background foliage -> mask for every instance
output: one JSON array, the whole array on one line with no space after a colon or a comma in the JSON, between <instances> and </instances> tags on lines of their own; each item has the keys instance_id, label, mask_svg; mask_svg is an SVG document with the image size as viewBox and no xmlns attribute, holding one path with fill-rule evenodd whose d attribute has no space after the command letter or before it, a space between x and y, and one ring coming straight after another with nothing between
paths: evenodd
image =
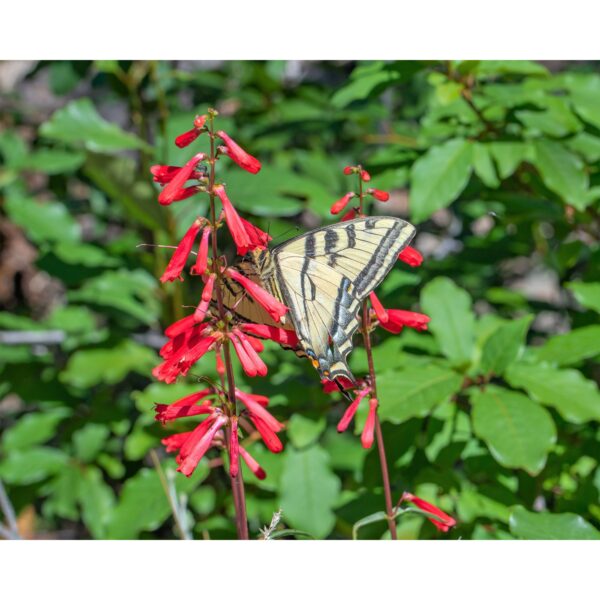
<instances>
[{"instance_id":1,"label":"background foliage","mask_svg":"<svg viewBox=\"0 0 600 600\"><path fill-rule=\"evenodd\" d=\"M154 163L182 164L196 149L177 149L170 140L190 127L194 114L215 105L223 115L221 125L263 162L263 171L252 179L234 168L226 174L231 199L279 241L329 220L329 205L346 191L341 167L360 161L370 169L375 186L394 192L383 210L409 219L419 227L416 245L427 261L416 271L399 264L383 283L381 296L387 306L419 310L431 315L430 333L378 334L375 355L382 417L396 500L405 489L426 498L457 517L459 525L444 537L470 539L600 539L600 404L598 356L600 352L600 215L600 70L590 63L541 64L523 61L318 63L304 62L99 62L1 63L0 272L0 476L18 513L22 535L34 537L169 538L185 534L199 539L234 537L228 484L216 455L204 460L192 479L173 475L173 461L157 450L164 430L152 420L153 403L174 400L199 387L193 379L168 387L149 378L164 327L197 301L195 288L156 284L170 253L154 244L173 244L183 233L193 212L206 209L197 199L160 209L147 169ZM366 453L353 433L334 432L344 405L324 394L310 365L271 345L265 354L270 376L251 383L254 391L272 396L275 415L287 419L286 451L275 457L256 444L252 451L269 473L262 483L246 472L250 525L254 536L281 507L285 524L320 538L349 538L354 522L384 508L375 450ZM429 538L441 535L422 517L408 514L399 523L402 538ZM358 346L350 363L357 374L366 370L364 351ZM386 536L384 523L361 528L361 538ZM211 375L214 366L204 361L193 372Z\"/></svg>"}]
</instances>

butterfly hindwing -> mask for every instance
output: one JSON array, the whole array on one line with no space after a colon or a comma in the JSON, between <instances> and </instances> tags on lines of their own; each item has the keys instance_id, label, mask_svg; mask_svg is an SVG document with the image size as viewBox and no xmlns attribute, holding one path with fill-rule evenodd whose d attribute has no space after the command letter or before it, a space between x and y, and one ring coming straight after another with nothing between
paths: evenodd
<instances>
[{"instance_id":1,"label":"butterfly hindwing","mask_svg":"<svg viewBox=\"0 0 600 600\"><path fill-rule=\"evenodd\" d=\"M354 380L345 362L352 347L352 337L358 327L357 314L362 302L373 289L378 286L394 264L400 251L408 245L415 232L414 227L403 220L391 217L367 217L324 227L300 236L277 247L273 252L276 279L284 301L290 309L290 316L304 350L316 363L321 375L329 379L343 375Z\"/></svg>"}]
</instances>

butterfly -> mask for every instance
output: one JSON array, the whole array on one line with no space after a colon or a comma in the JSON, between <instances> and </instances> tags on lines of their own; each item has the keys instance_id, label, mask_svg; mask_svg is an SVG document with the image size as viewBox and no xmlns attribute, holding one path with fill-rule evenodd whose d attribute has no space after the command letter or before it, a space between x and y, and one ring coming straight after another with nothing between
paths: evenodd
<instances>
[{"instance_id":1,"label":"butterfly","mask_svg":"<svg viewBox=\"0 0 600 600\"><path fill-rule=\"evenodd\" d=\"M322 227L300 235L271 249L254 250L236 265L243 274L257 282L273 296L290 309L279 324L233 280L223 279L222 297L224 305L242 320L294 330L299 340L299 347L294 349L298 355L308 357L323 379L334 381L341 376L356 381L347 364L347 358L353 347L352 338L359 326L358 312L364 300L382 281L395 263L400 252L408 245L415 233L415 227L402 219L384 216L359 218Z\"/></svg>"}]
</instances>

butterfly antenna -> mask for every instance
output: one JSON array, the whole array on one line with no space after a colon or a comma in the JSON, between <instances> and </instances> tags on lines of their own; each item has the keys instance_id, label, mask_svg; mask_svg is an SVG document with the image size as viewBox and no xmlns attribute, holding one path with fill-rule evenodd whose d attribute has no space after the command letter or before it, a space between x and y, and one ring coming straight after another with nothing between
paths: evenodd
<instances>
[{"instance_id":1,"label":"butterfly antenna","mask_svg":"<svg viewBox=\"0 0 600 600\"><path fill-rule=\"evenodd\" d=\"M333 380L342 394L349 402L352 402L353 400L352 396L349 392L349 391L344 388L337 378Z\"/></svg>"},{"instance_id":2,"label":"butterfly antenna","mask_svg":"<svg viewBox=\"0 0 600 600\"><path fill-rule=\"evenodd\" d=\"M294 231L298 232L300 229L300 227L298 226L294 226L283 232L279 234L279 235L272 239L272 241L275 241L280 238L288 234L289 232Z\"/></svg>"}]
</instances>

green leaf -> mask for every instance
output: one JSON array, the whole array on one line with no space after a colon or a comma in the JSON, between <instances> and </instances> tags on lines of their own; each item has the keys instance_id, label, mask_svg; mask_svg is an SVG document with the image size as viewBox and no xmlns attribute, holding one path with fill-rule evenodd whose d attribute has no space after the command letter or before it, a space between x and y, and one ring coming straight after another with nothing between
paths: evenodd
<instances>
[{"instance_id":1,"label":"green leaf","mask_svg":"<svg viewBox=\"0 0 600 600\"><path fill-rule=\"evenodd\" d=\"M412 165L411 176L410 207L413 220L418 223L424 220L437 210L446 207L457 198L469 181L472 165L473 145L463 139L453 139L439 145L433 146Z\"/></svg>"},{"instance_id":2,"label":"green leaf","mask_svg":"<svg viewBox=\"0 0 600 600\"><path fill-rule=\"evenodd\" d=\"M483 346L480 364L480 368L483 373L501 375L508 366L516 360L524 343L527 332L533 318L532 314L519 319L499 324L497 328L488 336Z\"/></svg>"},{"instance_id":3,"label":"green leaf","mask_svg":"<svg viewBox=\"0 0 600 600\"><path fill-rule=\"evenodd\" d=\"M89 423L77 430L73 435L74 452L76 457L83 462L92 462L103 448L110 434L110 432L107 426L99 423Z\"/></svg>"},{"instance_id":4,"label":"green leaf","mask_svg":"<svg viewBox=\"0 0 600 600\"><path fill-rule=\"evenodd\" d=\"M587 174L579 157L568 150L566 146L559 142L541 139L534 142L535 150L535 163L546 186L561 197L565 203L569 204L580 210L584 209L591 201L587 194L589 183Z\"/></svg>"},{"instance_id":5,"label":"green leaf","mask_svg":"<svg viewBox=\"0 0 600 600\"><path fill-rule=\"evenodd\" d=\"M295 447L300 449L311 444L317 440L326 427L326 422L324 418L321 418L316 421L305 417L296 412L291 418L286 429L288 436Z\"/></svg>"},{"instance_id":6,"label":"green leaf","mask_svg":"<svg viewBox=\"0 0 600 600\"><path fill-rule=\"evenodd\" d=\"M537 360L554 363L560 366L574 364L586 359L600 355L600 325L591 325L576 329L568 333L550 338L543 346L530 349Z\"/></svg>"},{"instance_id":7,"label":"green leaf","mask_svg":"<svg viewBox=\"0 0 600 600\"><path fill-rule=\"evenodd\" d=\"M549 513L538 513L530 512L518 505L512 512L509 522L510 531L516 536L523 539L546 540L600 540L600 532L580 516L572 513L553 514Z\"/></svg>"},{"instance_id":8,"label":"green leaf","mask_svg":"<svg viewBox=\"0 0 600 600\"><path fill-rule=\"evenodd\" d=\"M571 92L571 99L575 110L584 120L600 129L600 108L598 105L598 98L600 94L600 77L595 74L574 74L567 77L567 82Z\"/></svg>"},{"instance_id":9,"label":"green leaf","mask_svg":"<svg viewBox=\"0 0 600 600\"><path fill-rule=\"evenodd\" d=\"M511 386L524 388L534 400L546 405L556 408L563 418L572 423L581 424L590 421L600 421L600 393L596 384L583 376L579 371L572 369L559 370L547 364L534 365L522 364L512 364L506 372L505 376Z\"/></svg>"},{"instance_id":10,"label":"green leaf","mask_svg":"<svg viewBox=\"0 0 600 600\"><path fill-rule=\"evenodd\" d=\"M380 404L379 413L381 419L393 423L398 424L406 421L413 417L423 417L429 414L434 407L449 400L455 393L459 391L462 383L462 377L453 371L430 365L419 368L385 372L378 376L377 385Z\"/></svg>"},{"instance_id":11,"label":"green leaf","mask_svg":"<svg viewBox=\"0 0 600 600\"><path fill-rule=\"evenodd\" d=\"M78 169L85 162L85 154L81 152L77 152L54 149L42 149L27 155L25 160L18 162L18 168L22 170L29 170L42 172L51 175L69 173Z\"/></svg>"},{"instance_id":12,"label":"green leaf","mask_svg":"<svg viewBox=\"0 0 600 600\"><path fill-rule=\"evenodd\" d=\"M473 408L472 415L473 427L476 435L485 441L495 459L503 466L510 468L522 468L533 476L539 473L545 465L548 452L556 441L556 429L552 418L544 408L533 402L523 394L510 391L494 385L488 385L483 390L473 389L469 392Z\"/></svg>"},{"instance_id":13,"label":"green leaf","mask_svg":"<svg viewBox=\"0 0 600 600\"><path fill-rule=\"evenodd\" d=\"M59 407L45 412L30 413L20 417L16 424L10 428L4 431L1 442L2 448L7 452L18 450L41 444L51 439L55 434L59 423L68 416L71 412L67 407Z\"/></svg>"},{"instance_id":14,"label":"green leaf","mask_svg":"<svg viewBox=\"0 0 600 600\"><path fill-rule=\"evenodd\" d=\"M281 505L286 521L295 528L303 530L319 538L324 538L330 533L335 524L335 516L332 510L338 499L340 488L340 482L329 466L329 459L327 453L318 446L313 446L303 450L295 450L289 447L286 451L280 485Z\"/></svg>"},{"instance_id":15,"label":"green leaf","mask_svg":"<svg viewBox=\"0 0 600 600\"><path fill-rule=\"evenodd\" d=\"M117 125L104 120L99 114L89 98L83 98L72 101L64 107L55 112L49 120L42 124L39 131L42 136L70 144L81 145L90 151L103 152L111 152L132 149L141 149L150 150L149 146L137 136L124 131Z\"/></svg>"},{"instance_id":16,"label":"green leaf","mask_svg":"<svg viewBox=\"0 0 600 600\"><path fill-rule=\"evenodd\" d=\"M111 256L100 247L89 244L84 244L79 242L59 241L52 249L53 253L64 263L74 265L79 265L90 268L115 266L119 264L119 260Z\"/></svg>"},{"instance_id":17,"label":"green leaf","mask_svg":"<svg viewBox=\"0 0 600 600\"><path fill-rule=\"evenodd\" d=\"M69 212L66 206L61 203L53 201L39 202L35 200L17 195L10 195L5 200L4 205L11 220L25 231L28 237L35 243L67 241L76 243L80 237L80 227Z\"/></svg>"},{"instance_id":18,"label":"green leaf","mask_svg":"<svg viewBox=\"0 0 600 600\"><path fill-rule=\"evenodd\" d=\"M526 160L531 160L533 156L532 146L528 144L520 142L494 142L485 144L496 163L501 180L511 176L522 162Z\"/></svg>"},{"instance_id":19,"label":"green leaf","mask_svg":"<svg viewBox=\"0 0 600 600\"><path fill-rule=\"evenodd\" d=\"M44 446L11 451L0 464L0 479L9 484L22 485L27 485L39 482L61 471L68 462L68 456L60 450Z\"/></svg>"},{"instance_id":20,"label":"green leaf","mask_svg":"<svg viewBox=\"0 0 600 600\"><path fill-rule=\"evenodd\" d=\"M122 381L129 373L134 372L149 376L151 369L158 362L154 350L126 339L116 346L108 349L91 349L79 350L72 354L65 369L60 374L61 381L79 388L86 389L101 383L111 385Z\"/></svg>"},{"instance_id":21,"label":"green leaf","mask_svg":"<svg viewBox=\"0 0 600 600\"><path fill-rule=\"evenodd\" d=\"M148 273L142 270L129 271L122 269L117 271L107 271L97 277L87 280L79 290L69 292L69 299L74 301L88 303L94 305L103 306L118 310L146 324L150 325L155 323L159 313L160 307L156 294L157 286L156 280Z\"/></svg>"},{"instance_id":22,"label":"green leaf","mask_svg":"<svg viewBox=\"0 0 600 600\"><path fill-rule=\"evenodd\" d=\"M475 317L471 307L471 299L467 292L459 287L450 279L443 277L439 277L428 283L423 289L421 296L421 304L425 313L431 318L429 327L435 336L443 353L456 365L468 365L472 358L474 346Z\"/></svg>"},{"instance_id":23,"label":"green leaf","mask_svg":"<svg viewBox=\"0 0 600 600\"><path fill-rule=\"evenodd\" d=\"M110 486L106 484L103 478L102 473L97 467L89 466L83 471L79 485L79 501L81 505L82 513L82 519L94 539L105 539L107 527L110 520L115 503L115 496Z\"/></svg>"},{"instance_id":24,"label":"green leaf","mask_svg":"<svg viewBox=\"0 0 600 600\"><path fill-rule=\"evenodd\" d=\"M473 167L476 174L487 187L496 188L500 185L500 181L498 178L492 156L487 145L480 143L475 143L473 147Z\"/></svg>"},{"instance_id":25,"label":"green leaf","mask_svg":"<svg viewBox=\"0 0 600 600\"><path fill-rule=\"evenodd\" d=\"M587 308L600 313L600 282L573 282L566 284L566 287L572 291L578 303Z\"/></svg>"}]
</instances>

